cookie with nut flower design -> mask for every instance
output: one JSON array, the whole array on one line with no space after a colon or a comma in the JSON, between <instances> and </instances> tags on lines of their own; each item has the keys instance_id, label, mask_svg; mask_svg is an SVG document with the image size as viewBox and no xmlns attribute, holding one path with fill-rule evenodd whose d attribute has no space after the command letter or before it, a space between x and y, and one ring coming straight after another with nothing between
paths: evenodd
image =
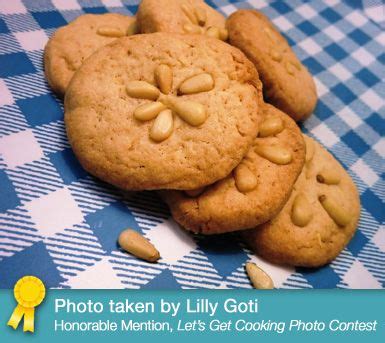
<instances>
[{"instance_id":1,"label":"cookie with nut flower design","mask_svg":"<svg viewBox=\"0 0 385 343\"><path fill-rule=\"evenodd\" d=\"M354 235L360 215L360 201L356 187L348 174L329 152L311 138L305 136L306 146L306 161L305 166L295 185L290 198L280 213L270 221L252 230L245 231L243 235L245 241L256 253L269 261L280 264L308 267L319 267L333 260L343 249Z\"/></svg>"},{"instance_id":2,"label":"cookie with nut flower design","mask_svg":"<svg viewBox=\"0 0 385 343\"><path fill-rule=\"evenodd\" d=\"M259 127L259 133L249 151L242 161L229 176L208 187L191 192L169 191L162 191L161 195L170 207L174 219L186 229L197 233L208 234L215 234L239 230L253 227L267 221L279 212L289 197L294 184L303 167L305 159L305 144L301 133L295 122L287 115L269 104L261 104L264 114Z\"/></svg>"},{"instance_id":3,"label":"cookie with nut flower design","mask_svg":"<svg viewBox=\"0 0 385 343\"><path fill-rule=\"evenodd\" d=\"M99 48L109 43L118 38L135 34L137 31L135 17L132 17L114 13L100 14L102 15L88 14L82 15L67 25L60 28L52 35L45 48L44 55L44 62L45 74L48 82L54 91L60 95L63 96L70 81L76 70L82 65L83 61Z\"/></svg>"},{"instance_id":4,"label":"cookie with nut flower design","mask_svg":"<svg viewBox=\"0 0 385 343\"><path fill-rule=\"evenodd\" d=\"M142 33L163 32L183 33L192 34L202 34L222 40L227 40L228 34L225 28L225 20L224 16L208 5L202 0L142 0L139 6L137 14L139 28Z\"/></svg>"},{"instance_id":5,"label":"cookie with nut flower design","mask_svg":"<svg viewBox=\"0 0 385 343\"><path fill-rule=\"evenodd\" d=\"M258 130L258 119L260 115L258 104L261 98L261 86L256 69L239 50L219 40L199 35L181 35L166 33L155 33L131 36L119 39L92 55L75 74L65 96L65 122L69 140L77 157L84 168L97 177L125 190L175 189L191 190L210 184L227 176L247 152Z\"/></svg>"},{"instance_id":6,"label":"cookie with nut flower design","mask_svg":"<svg viewBox=\"0 0 385 343\"><path fill-rule=\"evenodd\" d=\"M254 10L238 10L229 17L226 24L229 36L229 42L243 51L247 56L255 65L259 73L264 89L264 94L265 100L290 115L293 119L297 121L306 119L313 111L317 102L317 96L315 84L311 75L307 69L299 60L291 48L286 40L265 15L258 11Z\"/></svg>"}]
</instances>

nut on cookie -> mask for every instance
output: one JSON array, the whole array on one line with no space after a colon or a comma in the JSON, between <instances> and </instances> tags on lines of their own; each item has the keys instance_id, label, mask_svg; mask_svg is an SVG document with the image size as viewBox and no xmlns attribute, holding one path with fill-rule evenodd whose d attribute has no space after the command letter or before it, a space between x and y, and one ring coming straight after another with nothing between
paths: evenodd
<instances>
[{"instance_id":1,"label":"nut on cookie","mask_svg":"<svg viewBox=\"0 0 385 343\"><path fill-rule=\"evenodd\" d=\"M135 35L121 38L100 49L86 60L75 74L66 93L65 102L65 121L68 137L75 154L84 168L97 177L125 190L178 189L189 190L205 186L227 176L242 159L251 145L257 132L260 114L258 104L261 98L261 86L255 66L238 49L219 40L200 35L162 33Z\"/></svg>"},{"instance_id":2,"label":"nut on cookie","mask_svg":"<svg viewBox=\"0 0 385 343\"><path fill-rule=\"evenodd\" d=\"M139 28L142 33L163 32L167 32L191 34L201 34L225 41L228 37L228 33L225 27L225 18L213 8L208 5L202 0L142 0L139 6L137 14Z\"/></svg>"},{"instance_id":3,"label":"nut on cookie","mask_svg":"<svg viewBox=\"0 0 385 343\"><path fill-rule=\"evenodd\" d=\"M295 122L287 115L269 104L261 104L263 114L259 127L259 134L255 138L252 146L242 161L233 171L230 175L212 185L192 192L170 191L164 191L160 193L170 207L174 219L186 229L197 233L208 234L215 234L251 228L267 221L278 213L284 205L291 193L294 183L301 171L305 161L305 144L301 133Z\"/></svg>"},{"instance_id":4,"label":"nut on cookie","mask_svg":"<svg viewBox=\"0 0 385 343\"><path fill-rule=\"evenodd\" d=\"M226 24L229 34L229 42L243 51L246 55L255 65L259 73L263 84L265 100L269 102L291 116L295 120L297 121L306 119L313 111L317 102L317 97L315 84L312 77L304 65L302 65L283 36L277 30L266 16L255 10L238 10L229 17Z\"/></svg>"},{"instance_id":5,"label":"nut on cookie","mask_svg":"<svg viewBox=\"0 0 385 343\"><path fill-rule=\"evenodd\" d=\"M112 13L100 14L102 15L88 14L82 15L67 25L60 28L52 35L45 48L44 55L44 64L45 74L48 82L54 91L60 95L63 96L70 81L76 70L82 65L83 61L99 48L109 43L118 38L136 33L136 22L135 18L119 14Z\"/></svg>"},{"instance_id":6,"label":"nut on cookie","mask_svg":"<svg viewBox=\"0 0 385 343\"><path fill-rule=\"evenodd\" d=\"M305 136L307 152L306 162L303 170L294 186L294 189L288 201L280 213L268 222L253 229L245 231L243 235L244 240L256 253L269 261L280 264L309 267L319 267L332 261L343 249L354 235L360 215L360 202L358 192L351 178L335 158L318 143L309 137Z\"/></svg>"}]
</instances>

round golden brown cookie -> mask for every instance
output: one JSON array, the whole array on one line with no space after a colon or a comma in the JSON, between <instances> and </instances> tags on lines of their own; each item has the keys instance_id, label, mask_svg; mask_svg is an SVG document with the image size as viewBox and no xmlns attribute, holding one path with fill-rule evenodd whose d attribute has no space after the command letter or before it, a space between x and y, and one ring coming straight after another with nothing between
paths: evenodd
<instances>
[{"instance_id":1,"label":"round golden brown cookie","mask_svg":"<svg viewBox=\"0 0 385 343\"><path fill-rule=\"evenodd\" d=\"M258 254L270 261L281 264L298 266L313 267L321 266L333 260L341 251L351 239L356 229L360 214L360 202L357 190L351 178L334 157L316 142L309 137L305 136L307 150L305 166L295 185L292 193L288 201L280 213L270 221L252 230L244 231L244 238L247 244Z\"/></svg>"},{"instance_id":2,"label":"round golden brown cookie","mask_svg":"<svg viewBox=\"0 0 385 343\"><path fill-rule=\"evenodd\" d=\"M44 62L45 74L48 82L54 91L60 95L64 95L67 87L75 71L82 65L83 61L99 48L115 40L116 38L136 33L136 23L135 18L119 14L111 13L98 15L90 14L82 15L67 25L58 29L49 40L45 48L44 57Z\"/></svg>"},{"instance_id":3,"label":"round golden brown cookie","mask_svg":"<svg viewBox=\"0 0 385 343\"><path fill-rule=\"evenodd\" d=\"M89 58L75 74L68 88L65 99L65 121L69 140L81 164L92 174L112 184L127 190L162 189L194 189L214 182L228 175L235 166L240 162L250 146L258 130L258 102L261 97L261 86L256 69L239 50L219 40L198 35L181 35L166 33L152 33L122 38L99 50Z\"/></svg>"},{"instance_id":4,"label":"round golden brown cookie","mask_svg":"<svg viewBox=\"0 0 385 343\"><path fill-rule=\"evenodd\" d=\"M286 40L276 29L266 16L259 12L254 10L238 10L229 17L227 21L227 27L229 35L229 40L231 44L241 49L246 55L256 66L264 87L264 95L266 100L282 110L297 121L307 118L313 111L316 105L317 97L315 85L312 77L306 68L300 62L290 47Z\"/></svg>"},{"instance_id":5,"label":"round golden brown cookie","mask_svg":"<svg viewBox=\"0 0 385 343\"><path fill-rule=\"evenodd\" d=\"M225 28L225 18L221 14L201 0L143 0L139 6L137 14L139 28L142 33L162 32L185 33L205 34L222 40L226 40L228 36L227 30Z\"/></svg>"},{"instance_id":6,"label":"round golden brown cookie","mask_svg":"<svg viewBox=\"0 0 385 343\"><path fill-rule=\"evenodd\" d=\"M174 219L187 229L197 233L208 234L215 234L250 228L265 222L278 213L284 205L288 198L295 182L303 167L305 155L305 147L302 135L295 122L288 116L271 105L263 104L264 118L260 124L259 136L255 139L253 145L245 157L229 176L208 187L199 195L199 191L193 192L165 191L160 194L169 205Z\"/></svg>"}]
</instances>

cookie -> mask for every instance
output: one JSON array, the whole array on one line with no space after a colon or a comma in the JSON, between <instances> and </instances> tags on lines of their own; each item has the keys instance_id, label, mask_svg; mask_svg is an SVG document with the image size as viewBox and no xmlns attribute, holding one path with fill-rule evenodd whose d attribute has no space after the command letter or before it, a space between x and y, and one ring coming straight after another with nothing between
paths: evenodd
<instances>
[{"instance_id":1,"label":"cookie","mask_svg":"<svg viewBox=\"0 0 385 343\"><path fill-rule=\"evenodd\" d=\"M263 84L265 100L269 102L291 116L296 121L306 119L313 111L317 102L316 88L312 77L306 68L298 59L283 36L277 30L265 15L255 10L238 10L229 17L227 23L227 27L229 35L229 40L231 44L241 49L246 55L255 65L259 73Z\"/></svg>"},{"instance_id":2,"label":"cookie","mask_svg":"<svg viewBox=\"0 0 385 343\"><path fill-rule=\"evenodd\" d=\"M109 13L100 15L88 14L80 16L78 18L67 25L58 29L52 36L45 47L44 56L44 62L45 74L48 82L54 91L60 95L63 96L70 81L75 71L82 65L83 61L99 48L115 40L116 38L136 33L136 22L134 17L125 16L120 14Z\"/></svg>"},{"instance_id":3,"label":"cookie","mask_svg":"<svg viewBox=\"0 0 385 343\"><path fill-rule=\"evenodd\" d=\"M229 37L225 26L225 18L221 14L201 0L143 0L139 6L137 14L139 28L142 33L165 32L200 34L204 34L218 39L225 40Z\"/></svg>"},{"instance_id":4,"label":"cookie","mask_svg":"<svg viewBox=\"0 0 385 343\"><path fill-rule=\"evenodd\" d=\"M239 50L219 40L199 35L180 35L168 33L153 33L121 38L94 53L74 75L65 97L65 121L69 140L77 157L85 169L99 178L126 190L173 189L193 189L207 185L227 176L247 152L258 130L258 102L261 97L261 86L256 69Z\"/></svg>"},{"instance_id":5,"label":"cookie","mask_svg":"<svg viewBox=\"0 0 385 343\"><path fill-rule=\"evenodd\" d=\"M203 190L193 192L165 191L160 193L170 207L174 219L186 229L197 233L208 234L215 234L250 228L265 222L277 214L285 204L291 192L293 185L301 171L305 160L305 147L302 135L295 122L288 116L271 105L263 104L264 117L260 125L259 134L246 156L230 175Z\"/></svg>"},{"instance_id":6,"label":"cookie","mask_svg":"<svg viewBox=\"0 0 385 343\"><path fill-rule=\"evenodd\" d=\"M349 175L330 153L325 150L321 145L305 135L307 151L306 164L295 185L290 198L282 210L275 218L253 230L245 231L244 238L247 244L257 253L269 261L280 264L309 267L316 267L324 265L331 261L338 255L351 239L356 229L360 214L360 202L357 190Z\"/></svg>"}]
</instances>

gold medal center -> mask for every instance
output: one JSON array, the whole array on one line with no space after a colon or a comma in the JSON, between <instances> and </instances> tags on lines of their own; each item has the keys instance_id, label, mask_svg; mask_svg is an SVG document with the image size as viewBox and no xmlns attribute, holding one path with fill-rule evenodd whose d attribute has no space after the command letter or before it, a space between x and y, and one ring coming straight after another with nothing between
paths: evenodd
<instances>
[{"instance_id":1,"label":"gold medal center","mask_svg":"<svg viewBox=\"0 0 385 343\"><path fill-rule=\"evenodd\" d=\"M41 289L40 288L35 282L26 282L20 286L20 293L24 301L33 302L39 297Z\"/></svg>"}]
</instances>

